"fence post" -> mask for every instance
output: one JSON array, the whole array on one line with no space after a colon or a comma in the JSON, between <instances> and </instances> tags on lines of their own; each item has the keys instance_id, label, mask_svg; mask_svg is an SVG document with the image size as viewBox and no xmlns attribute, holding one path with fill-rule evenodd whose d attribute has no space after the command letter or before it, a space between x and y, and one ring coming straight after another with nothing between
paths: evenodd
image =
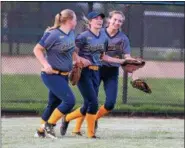
<instances>
[{"instance_id":1,"label":"fence post","mask_svg":"<svg viewBox=\"0 0 185 148\"><path fill-rule=\"evenodd\" d=\"M127 99L128 87L127 82L128 84L128 73L127 72L123 72L123 104L127 104Z\"/></svg>"},{"instance_id":2,"label":"fence post","mask_svg":"<svg viewBox=\"0 0 185 148\"><path fill-rule=\"evenodd\" d=\"M8 53L9 55L13 55L13 41L12 41L12 35L10 30L10 34L9 34L9 53ZM11 29L10 29L11 30Z\"/></svg>"},{"instance_id":3,"label":"fence post","mask_svg":"<svg viewBox=\"0 0 185 148\"><path fill-rule=\"evenodd\" d=\"M183 51L183 47L181 47L180 57L180 61L183 61L184 55Z\"/></svg>"},{"instance_id":4,"label":"fence post","mask_svg":"<svg viewBox=\"0 0 185 148\"><path fill-rule=\"evenodd\" d=\"M11 23L10 21L9 23L10 25L9 24L8 26L9 30L8 35L9 49L9 53L7 54L12 55L13 55L13 44L12 37L13 39L12 35L13 36L12 30L12 26L11 25L10 27ZM12 16L13 14L11 11L7 13L7 19L11 21L12 20Z\"/></svg>"},{"instance_id":5,"label":"fence post","mask_svg":"<svg viewBox=\"0 0 185 148\"><path fill-rule=\"evenodd\" d=\"M122 102L123 104L127 104L127 100L128 88L128 83L127 85L128 81L128 73L124 71L123 74L123 95ZM129 39L129 31L130 17L130 7L128 4L127 9L128 9L127 12L127 22L128 20L127 27L127 35Z\"/></svg>"},{"instance_id":6,"label":"fence post","mask_svg":"<svg viewBox=\"0 0 185 148\"><path fill-rule=\"evenodd\" d=\"M93 10L93 2L88 2L88 12L92 12Z\"/></svg>"},{"instance_id":7,"label":"fence post","mask_svg":"<svg viewBox=\"0 0 185 148\"><path fill-rule=\"evenodd\" d=\"M143 58L143 53L145 41L145 32L144 34L145 21L144 14L145 10L145 6L142 5L142 10L143 10L142 15L142 19L141 23L142 21L141 28L141 42L140 46L141 44L140 49L140 58Z\"/></svg>"},{"instance_id":8,"label":"fence post","mask_svg":"<svg viewBox=\"0 0 185 148\"><path fill-rule=\"evenodd\" d=\"M21 42L17 41L16 46L16 54L19 55L20 55L20 43Z\"/></svg>"}]
</instances>

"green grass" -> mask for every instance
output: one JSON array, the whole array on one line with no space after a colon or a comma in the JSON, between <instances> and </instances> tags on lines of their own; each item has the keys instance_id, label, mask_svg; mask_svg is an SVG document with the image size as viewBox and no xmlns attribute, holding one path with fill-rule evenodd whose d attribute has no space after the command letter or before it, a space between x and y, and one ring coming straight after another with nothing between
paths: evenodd
<instances>
[{"instance_id":1,"label":"green grass","mask_svg":"<svg viewBox=\"0 0 185 148\"><path fill-rule=\"evenodd\" d=\"M142 103L142 102L150 104L154 104L159 105L157 104L170 105L175 105L184 106L184 80L182 79L146 79L147 84L148 83L152 90L152 95L144 93L136 89L132 88L132 86L131 85L127 85L129 86L128 93L128 103L133 104Z\"/></svg>"},{"instance_id":2,"label":"green grass","mask_svg":"<svg viewBox=\"0 0 185 148\"><path fill-rule=\"evenodd\" d=\"M151 86L152 90L152 94L146 94L134 88L128 83L128 104L122 104L122 78L120 78L119 83L119 89L118 94L117 103L114 110L131 111L142 111L165 112L184 112L184 79L146 79L147 83ZM41 81L40 76L36 75L2 75L2 101L1 103L2 109L19 110L35 110L39 112L42 112L47 103L47 96L48 94L47 89ZM83 101L79 91L78 91L77 87L72 87L76 97L76 107L81 105ZM104 91L101 85L99 95L99 103L102 104L104 103L105 97Z\"/></svg>"}]
</instances>

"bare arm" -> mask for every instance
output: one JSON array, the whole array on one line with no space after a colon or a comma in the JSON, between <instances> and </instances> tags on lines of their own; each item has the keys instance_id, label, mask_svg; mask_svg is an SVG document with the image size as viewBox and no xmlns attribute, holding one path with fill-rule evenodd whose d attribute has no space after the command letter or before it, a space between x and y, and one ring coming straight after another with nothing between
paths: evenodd
<instances>
[{"instance_id":1,"label":"bare arm","mask_svg":"<svg viewBox=\"0 0 185 148\"><path fill-rule=\"evenodd\" d=\"M131 58L131 55L129 54L124 54L123 57L126 58Z\"/></svg>"},{"instance_id":2,"label":"bare arm","mask_svg":"<svg viewBox=\"0 0 185 148\"><path fill-rule=\"evenodd\" d=\"M126 59L134 60L136 59L130 56L132 55L128 54L125 54L122 56Z\"/></svg>"},{"instance_id":3,"label":"bare arm","mask_svg":"<svg viewBox=\"0 0 185 148\"><path fill-rule=\"evenodd\" d=\"M138 79L137 74L136 76L135 71L139 70L138 69L138 66L132 66L134 65L125 67L125 71L133 71L131 74L131 78L133 82L135 80ZM127 59L135 60L136 59L130 56L132 55L128 54L124 54L124 58ZM133 70L130 70L131 69Z\"/></svg>"},{"instance_id":4,"label":"bare arm","mask_svg":"<svg viewBox=\"0 0 185 148\"><path fill-rule=\"evenodd\" d=\"M80 58L76 51L73 53L73 60L78 63L80 62Z\"/></svg>"},{"instance_id":5,"label":"bare arm","mask_svg":"<svg viewBox=\"0 0 185 148\"><path fill-rule=\"evenodd\" d=\"M48 63L44 56L44 51L45 49L39 44L37 44L34 48L33 50L34 54L44 68L44 65L47 65Z\"/></svg>"},{"instance_id":6,"label":"bare arm","mask_svg":"<svg viewBox=\"0 0 185 148\"><path fill-rule=\"evenodd\" d=\"M78 53L79 50L76 46L75 52L73 54L73 60L77 62L77 63L82 62L83 66L86 67L92 64L91 63L89 60L79 56Z\"/></svg>"},{"instance_id":7,"label":"bare arm","mask_svg":"<svg viewBox=\"0 0 185 148\"><path fill-rule=\"evenodd\" d=\"M43 47L39 44L38 44L34 47L33 52L34 54L39 61L43 67L42 71L44 71L49 74L50 74L54 73L52 72L53 70L49 63L47 61L44 56L44 49L45 51L44 47Z\"/></svg>"},{"instance_id":8,"label":"bare arm","mask_svg":"<svg viewBox=\"0 0 185 148\"><path fill-rule=\"evenodd\" d=\"M107 55L104 54L106 53L103 53L102 58L102 60L109 63L109 62L122 64L125 60L124 59L114 58Z\"/></svg>"}]
</instances>

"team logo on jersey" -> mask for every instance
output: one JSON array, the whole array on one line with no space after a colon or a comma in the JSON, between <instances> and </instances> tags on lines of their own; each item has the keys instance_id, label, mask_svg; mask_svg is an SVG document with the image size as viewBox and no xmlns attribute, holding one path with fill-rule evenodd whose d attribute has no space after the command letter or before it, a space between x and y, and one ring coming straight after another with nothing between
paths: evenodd
<instances>
[{"instance_id":1,"label":"team logo on jersey","mask_svg":"<svg viewBox=\"0 0 185 148\"><path fill-rule=\"evenodd\" d=\"M64 43L65 44L61 45L61 51L64 52L69 50L70 49L75 47L75 43L73 42L69 42L67 43L68 42Z\"/></svg>"},{"instance_id":2,"label":"team logo on jersey","mask_svg":"<svg viewBox=\"0 0 185 148\"><path fill-rule=\"evenodd\" d=\"M91 40L93 38L91 37L87 37L87 40Z\"/></svg>"},{"instance_id":3,"label":"team logo on jersey","mask_svg":"<svg viewBox=\"0 0 185 148\"><path fill-rule=\"evenodd\" d=\"M105 47L104 49L104 44L98 44L96 45L88 45L84 46L84 48L90 51L104 51Z\"/></svg>"},{"instance_id":4,"label":"team logo on jersey","mask_svg":"<svg viewBox=\"0 0 185 148\"><path fill-rule=\"evenodd\" d=\"M118 42L113 44L109 44L108 47L108 51L111 51L122 50L123 46L123 42L121 41Z\"/></svg>"},{"instance_id":5,"label":"team logo on jersey","mask_svg":"<svg viewBox=\"0 0 185 148\"><path fill-rule=\"evenodd\" d=\"M60 36L60 39L64 38L64 36Z\"/></svg>"}]
</instances>

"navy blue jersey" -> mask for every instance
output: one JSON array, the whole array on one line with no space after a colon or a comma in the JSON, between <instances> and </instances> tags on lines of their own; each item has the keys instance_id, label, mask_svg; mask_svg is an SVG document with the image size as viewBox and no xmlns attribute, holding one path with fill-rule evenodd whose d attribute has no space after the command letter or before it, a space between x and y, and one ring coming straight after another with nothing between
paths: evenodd
<instances>
[{"instance_id":1,"label":"navy blue jersey","mask_svg":"<svg viewBox=\"0 0 185 148\"><path fill-rule=\"evenodd\" d=\"M89 30L88 30L84 32L83 32L77 36L76 41L76 45L79 49L79 56L83 57L91 61L92 65L95 65L100 66L102 63L100 59L101 54L106 51L107 45L107 39L105 35L105 32L101 31L100 32L98 37Z\"/></svg>"},{"instance_id":2,"label":"navy blue jersey","mask_svg":"<svg viewBox=\"0 0 185 148\"><path fill-rule=\"evenodd\" d=\"M121 58L123 54L130 54L130 45L128 37L123 33L124 32L119 31L113 36L111 37L108 33L105 27L104 29L103 27L102 31L104 31L108 40L108 47L106 51L106 54L112 57L117 57ZM116 63L111 63L103 62L103 65L109 66L118 67L121 65Z\"/></svg>"},{"instance_id":3,"label":"navy blue jersey","mask_svg":"<svg viewBox=\"0 0 185 148\"><path fill-rule=\"evenodd\" d=\"M71 31L67 34L66 34L61 30L58 28L47 32L45 32L43 36L39 42L39 44L45 48L46 50L46 58L48 62L52 67L54 69L67 72L72 70L72 55L74 51L75 47L75 36L74 31Z\"/></svg>"}]
</instances>

